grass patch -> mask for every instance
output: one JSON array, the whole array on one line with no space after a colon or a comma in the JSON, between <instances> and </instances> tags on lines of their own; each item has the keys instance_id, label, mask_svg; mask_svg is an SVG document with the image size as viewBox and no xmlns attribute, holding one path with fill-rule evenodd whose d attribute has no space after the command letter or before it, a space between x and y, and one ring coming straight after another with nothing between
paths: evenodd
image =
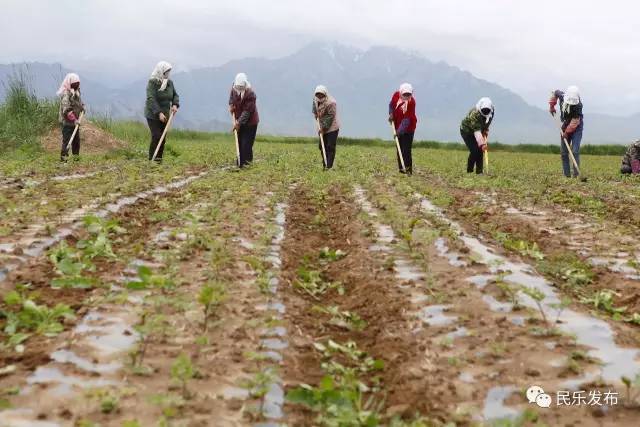
<instances>
[{"instance_id":1,"label":"grass patch","mask_svg":"<svg viewBox=\"0 0 640 427\"><path fill-rule=\"evenodd\" d=\"M58 103L54 100L38 99L31 88L25 75L17 74L10 79L6 85L6 96L4 104L0 106L0 152L18 148L22 151L27 153L40 151L39 137L57 124L58 120Z\"/></svg>"}]
</instances>

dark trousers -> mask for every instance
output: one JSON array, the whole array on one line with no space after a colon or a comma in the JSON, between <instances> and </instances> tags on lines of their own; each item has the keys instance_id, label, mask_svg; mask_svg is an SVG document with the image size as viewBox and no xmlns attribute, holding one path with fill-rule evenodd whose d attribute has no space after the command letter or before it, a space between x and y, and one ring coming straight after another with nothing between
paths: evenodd
<instances>
[{"instance_id":1,"label":"dark trousers","mask_svg":"<svg viewBox=\"0 0 640 427\"><path fill-rule=\"evenodd\" d=\"M412 173L412 146L414 135L413 131L412 133L406 133L398 135L398 139L402 156L407 173ZM398 169L402 172L402 162L401 164L399 153L395 153L397 154Z\"/></svg>"},{"instance_id":2,"label":"dark trousers","mask_svg":"<svg viewBox=\"0 0 640 427\"><path fill-rule=\"evenodd\" d=\"M151 119L147 118L147 122L150 130L151 136L151 140L149 150L149 160L152 160L154 154L160 139L165 128L167 123L156 119ZM166 135L165 139L162 145L158 151L158 153L155 159L157 162L161 162L165 145L166 145Z\"/></svg>"},{"instance_id":3,"label":"dark trousers","mask_svg":"<svg viewBox=\"0 0 640 427\"><path fill-rule=\"evenodd\" d=\"M579 130L576 130L567 140L575 159L578 166L580 166L580 149L583 132L583 128L579 128ZM578 173L570 160L569 152L565 143L561 140L561 156L562 162L563 172L566 177L571 177L571 167L573 167L573 176L577 178Z\"/></svg>"},{"instance_id":4,"label":"dark trousers","mask_svg":"<svg viewBox=\"0 0 640 427\"><path fill-rule=\"evenodd\" d=\"M327 161L326 165L324 161L324 157L322 158L323 166L324 168L329 169L333 167L336 151L337 142L339 131L338 130L323 134L323 140L324 142ZM322 148L319 141L319 147L322 156Z\"/></svg>"},{"instance_id":5,"label":"dark trousers","mask_svg":"<svg viewBox=\"0 0 640 427\"><path fill-rule=\"evenodd\" d=\"M478 146L477 142L473 133L469 134L461 133L461 135L466 145L469 150L469 155L467 165L467 172L471 173L475 170L477 174L483 173L483 165L484 153Z\"/></svg>"},{"instance_id":6,"label":"dark trousers","mask_svg":"<svg viewBox=\"0 0 640 427\"><path fill-rule=\"evenodd\" d=\"M257 132L257 125L241 125L238 130L238 139L240 155L240 167L246 166L253 162L253 147Z\"/></svg>"},{"instance_id":7,"label":"dark trousers","mask_svg":"<svg viewBox=\"0 0 640 427\"><path fill-rule=\"evenodd\" d=\"M68 156L68 151L67 146L75 128L75 125L62 125L62 139L61 156L61 160L65 160ZM80 149L80 129L78 129L71 145L73 155L79 155Z\"/></svg>"}]
</instances>

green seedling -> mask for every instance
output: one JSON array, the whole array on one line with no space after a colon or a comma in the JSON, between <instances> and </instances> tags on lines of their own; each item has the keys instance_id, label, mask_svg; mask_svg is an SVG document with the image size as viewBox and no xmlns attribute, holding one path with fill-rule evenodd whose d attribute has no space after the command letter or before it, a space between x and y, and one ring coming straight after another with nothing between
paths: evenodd
<instances>
[{"instance_id":1,"label":"green seedling","mask_svg":"<svg viewBox=\"0 0 640 427\"><path fill-rule=\"evenodd\" d=\"M60 244L49 252L49 259L54 266L57 274L62 277L53 279L51 283L54 288L68 288L85 289L94 287L97 283L95 279L90 278L83 276L83 272L95 271L95 266L89 258L83 256L81 252L69 247L64 240Z\"/></svg>"},{"instance_id":2,"label":"green seedling","mask_svg":"<svg viewBox=\"0 0 640 427\"><path fill-rule=\"evenodd\" d=\"M287 401L293 404L300 404L319 414L316 421L319 425L336 426L378 426L381 421L380 411L383 404L376 404L372 398L366 399L358 381L352 379L340 381L330 376L325 376L317 387L304 384L290 390L286 396Z\"/></svg>"},{"instance_id":3,"label":"green seedling","mask_svg":"<svg viewBox=\"0 0 640 427\"><path fill-rule=\"evenodd\" d=\"M258 372L250 379L242 381L240 385L248 390L250 394L253 398L261 398L265 396L269 390L272 383L276 380L277 376L276 371L272 368L267 368L262 371Z\"/></svg>"},{"instance_id":4,"label":"green seedling","mask_svg":"<svg viewBox=\"0 0 640 427\"><path fill-rule=\"evenodd\" d=\"M182 397L186 399L191 398L187 388L188 382L197 376L197 371L190 358L183 352L174 362L171 367L171 371L170 371L172 380L181 385Z\"/></svg>"},{"instance_id":5,"label":"green seedling","mask_svg":"<svg viewBox=\"0 0 640 427\"><path fill-rule=\"evenodd\" d=\"M537 264L539 271L544 274L550 276L564 284L574 287L578 287L591 284L595 276L590 265L587 264L581 260L573 253L566 253L551 257L542 261Z\"/></svg>"},{"instance_id":6,"label":"green seedling","mask_svg":"<svg viewBox=\"0 0 640 427\"><path fill-rule=\"evenodd\" d=\"M198 296L198 302L202 305L204 317L203 328L206 333L208 327L209 319L214 313L217 308L224 300L226 296L226 291L225 287L222 283L214 282L210 282L203 287L202 287Z\"/></svg>"},{"instance_id":7,"label":"green seedling","mask_svg":"<svg viewBox=\"0 0 640 427\"><path fill-rule=\"evenodd\" d=\"M614 296L618 296L620 295L610 290L603 290L596 293L590 298L582 298L581 301L582 303L593 305L595 309L601 310L615 316L620 315L626 311L626 307L614 307L614 302L613 300Z\"/></svg>"},{"instance_id":8,"label":"green seedling","mask_svg":"<svg viewBox=\"0 0 640 427\"><path fill-rule=\"evenodd\" d=\"M628 322L636 325L640 325L640 313L634 312L630 317L625 320Z\"/></svg>"},{"instance_id":9,"label":"green seedling","mask_svg":"<svg viewBox=\"0 0 640 427\"><path fill-rule=\"evenodd\" d=\"M562 312L571 305L572 300L571 299L567 297L563 297L559 303L550 304L551 307L557 310L555 324L558 324L561 316Z\"/></svg>"},{"instance_id":10,"label":"green seedling","mask_svg":"<svg viewBox=\"0 0 640 427\"><path fill-rule=\"evenodd\" d=\"M10 336L8 343L13 346L19 345L27 339L31 333L47 336L51 337L57 335L64 330L63 321L75 319L75 314L71 308L63 304L58 304L52 308L43 305L39 305L29 299L25 299L16 292L10 292L5 298L5 303L14 310L1 311L0 316L6 319L4 330L5 333Z\"/></svg>"},{"instance_id":11,"label":"green seedling","mask_svg":"<svg viewBox=\"0 0 640 427\"><path fill-rule=\"evenodd\" d=\"M347 254L343 251L339 249L335 250L336 249L331 249L328 247L324 247L320 252L320 259L330 262L336 261L341 259L345 257Z\"/></svg>"},{"instance_id":12,"label":"green seedling","mask_svg":"<svg viewBox=\"0 0 640 427\"><path fill-rule=\"evenodd\" d=\"M339 283L335 283L325 282L322 278L320 272L312 270L308 270L304 267L300 267L297 272L297 278L293 283L296 288L306 293L315 299L319 299L320 296L323 295L330 290L335 289L340 295L344 295L344 287Z\"/></svg>"},{"instance_id":13,"label":"green seedling","mask_svg":"<svg viewBox=\"0 0 640 427\"><path fill-rule=\"evenodd\" d=\"M360 372L365 373L373 371L378 371L384 369L384 362L378 359L374 359L366 354L367 353L358 349L357 345L354 341L350 341L344 344L340 344L332 340L328 340L325 345L317 342L313 344L315 349L320 352L325 360L332 361L337 355L346 357L348 362L357 368Z\"/></svg>"},{"instance_id":14,"label":"green seedling","mask_svg":"<svg viewBox=\"0 0 640 427\"><path fill-rule=\"evenodd\" d=\"M111 396L106 396L101 400L100 404L100 408L102 413L107 414L114 412L117 408L119 400L116 396L113 396L109 395Z\"/></svg>"},{"instance_id":15,"label":"green seedling","mask_svg":"<svg viewBox=\"0 0 640 427\"><path fill-rule=\"evenodd\" d=\"M134 290L159 289L164 292L175 288L175 283L169 278L164 275L153 274L152 270L148 267L143 265L137 268L138 276L136 281L128 281L126 284L127 289Z\"/></svg>"},{"instance_id":16,"label":"green seedling","mask_svg":"<svg viewBox=\"0 0 640 427\"><path fill-rule=\"evenodd\" d=\"M520 310L520 302L518 296L518 289L506 282L504 282L499 279L496 281L496 285L500 290L505 298L506 297L512 305L514 310Z\"/></svg>"},{"instance_id":17,"label":"green seedling","mask_svg":"<svg viewBox=\"0 0 640 427\"><path fill-rule=\"evenodd\" d=\"M537 243L513 238L509 233L498 232L493 235L505 248L526 257L529 257L535 260L540 261L544 259L545 257L538 246Z\"/></svg>"},{"instance_id":18,"label":"green seedling","mask_svg":"<svg viewBox=\"0 0 640 427\"><path fill-rule=\"evenodd\" d=\"M113 252L110 237L111 234L123 234L127 231L118 225L116 220L107 220L91 215L83 218L84 225L89 237L78 241L76 247L82 251L84 257L91 259L100 257L111 258L117 258Z\"/></svg>"},{"instance_id":19,"label":"green seedling","mask_svg":"<svg viewBox=\"0 0 640 427\"><path fill-rule=\"evenodd\" d=\"M638 403L638 399L640 396L640 392L637 390L640 389L640 374L638 374L633 380L625 376L621 377L621 382L625 385L626 391L626 399L628 407L637 407Z\"/></svg>"},{"instance_id":20,"label":"green seedling","mask_svg":"<svg viewBox=\"0 0 640 427\"><path fill-rule=\"evenodd\" d=\"M144 312L141 316L141 320L138 324L134 326L134 330L138 333L139 339L135 349L130 352L131 364L134 368L141 368L146 354L147 348L153 336L159 333L164 335L168 325L168 323L164 315L160 315Z\"/></svg>"},{"instance_id":21,"label":"green seedling","mask_svg":"<svg viewBox=\"0 0 640 427\"><path fill-rule=\"evenodd\" d=\"M340 311L339 306L320 307L322 306L314 306L311 310L330 315L331 316L330 324L352 331L361 331L365 329L367 324L358 314L347 311Z\"/></svg>"},{"instance_id":22,"label":"green seedling","mask_svg":"<svg viewBox=\"0 0 640 427\"><path fill-rule=\"evenodd\" d=\"M183 397L173 394L159 394L157 395L153 395L149 398L149 402L159 407L164 417L169 418L176 418L184 407L186 403L185 399Z\"/></svg>"},{"instance_id":23,"label":"green seedling","mask_svg":"<svg viewBox=\"0 0 640 427\"><path fill-rule=\"evenodd\" d=\"M271 288L270 281L272 276L271 275L268 271L261 271L256 279L256 284L262 294L267 295L271 294Z\"/></svg>"},{"instance_id":24,"label":"green seedling","mask_svg":"<svg viewBox=\"0 0 640 427\"><path fill-rule=\"evenodd\" d=\"M550 325L547 318L545 311L542 305L542 301L544 300L545 296L541 291L535 288L523 286L521 289L522 292L532 298L536 304L538 308L545 325L548 331L550 329Z\"/></svg>"}]
</instances>

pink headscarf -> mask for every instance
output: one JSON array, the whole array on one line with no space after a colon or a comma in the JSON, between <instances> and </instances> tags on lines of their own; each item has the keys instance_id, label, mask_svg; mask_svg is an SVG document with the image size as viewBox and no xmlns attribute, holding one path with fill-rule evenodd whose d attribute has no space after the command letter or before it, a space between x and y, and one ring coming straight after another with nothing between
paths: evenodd
<instances>
[{"instance_id":1,"label":"pink headscarf","mask_svg":"<svg viewBox=\"0 0 640 427\"><path fill-rule=\"evenodd\" d=\"M66 91L72 91L72 89L71 85L75 83L79 83L80 79L78 75L74 73L70 73L65 76L65 77L60 86L60 87L57 92L56 92L58 96L60 96Z\"/></svg>"},{"instance_id":2,"label":"pink headscarf","mask_svg":"<svg viewBox=\"0 0 640 427\"><path fill-rule=\"evenodd\" d=\"M399 89L399 97L395 108L401 108L404 115L407 111L409 102L411 100L412 96L413 89L411 84L407 83L403 83ZM406 93L412 94L407 100L403 99L402 95Z\"/></svg>"}]
</instances>

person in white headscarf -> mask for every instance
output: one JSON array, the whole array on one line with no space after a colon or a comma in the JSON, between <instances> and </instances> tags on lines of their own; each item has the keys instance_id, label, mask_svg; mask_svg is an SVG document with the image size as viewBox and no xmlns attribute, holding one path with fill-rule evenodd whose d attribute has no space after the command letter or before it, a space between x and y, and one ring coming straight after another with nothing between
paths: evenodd
<instances>
[{"instance_id":1,"label":"person in white headscarf","mask_svg":"<svg viewBox=\"0 0 640 427\"><path fill-rule=\"evenodd\" d=\"M560 102L560 117L563 134L562 136L570 146L578 167L580 166L580 149L583 133L583 106L578 87L576 86L569 86L566 91L556 90L552 92L549 102L549 111L551 115L555 117L557 103ZM569 152L564 141L561 141L561 155L563 174L567 177L571 177L571 168L569 156ZM573 167L573 176L577 177L579 172Z\"/></svg>"},{"instance_id":2,"label":"person in white headscarf","mask_svg":"<svg viewBox=\"0 0 640 427\"><path fill-rule=\"evenodd\" d=\"M416 110L416 102L413 93L413 88L411 84L407 83L403 83L398 90L392 96L389 106L389 122L394 124L404 164L406 170L403 170L399 152L397 153L398 167L401 173L412 174L412 144L417 123Z\"/></svg>"},{"instance_id":3,"label":"person in white headscarf","mask_svg":"<svg viewBox=\"0 0 640 427\"><path fill-rule=\"evenodd\" d=\"M312 109L312 113L319 124L318 134L321 135L324 142L326 158L326 165L324 160L324 156L322 156L323 167L328 170L332 168L334 163L338 136L340 127L340 123L337 110L337 102L329 93L327 88L323 85L319 85L315 88ZM323 148L319 145L321 152Z\"/></svg>"},{"instance_id":4,"label":"person in white headscarf","mask_svg":"<svg viewBox=\"0 0 640 427\"><path fill-rule=\"evenodd\" d=\"M145 114L151 135L151 140L149 150L149 160L151 160L171 114L176 114L180 105L179 96L170 77L172 66L169 62L161 61L155 67L148 82L146 92ZM166 136L159 150L155 160L161 163L166 140Z\"/></svg>"},{"instance_id":5,"label":"person in white headscarf","mask_svg":"<svg viewBox=\"0 0 640 427\"><path fill-rule=\"evenodd\" d=\"M478 174L483 174L483 167L484 153L487 148L487 141L489 133L489 129L495 115L495 109L491 99L487 97L482 97L470 111L461 123L460 130L461 135L469 151L469 155L467 165L467 172L471 174L474 170Z\"/></svg>"},{"instance_id":6,"label":"person in white headscarf","mask_svg":"<svg viewBox=\"0 0 640 427\"><path fill-rule=\"evenodd\" d=\"M238 133L238 138L240 157L238 166L241 168L250 164L253 162L253 146L255 141L259 119L259 115L256 102L257 98L255 93L245 73L238 73L233 82L229 97L229 110L234 120L233 131Z\"/></svg>"},{"instance_id":7,"label":"person in white headscarf","mask_svg":"<svg viewBox=\"0 0 640 427\"><path fill-rule=\"evenodd\" d=\"M56 93L60 98L59 117L59 121L61 125L62 135L61 161L66 163L68 156L68 144L71 138L74 133L75 127L80 125L80 115L85 109L81 98L80 87L80 79L78 75L74 73L68 73L65 77ZM74 160L79 160L80 144L80 131L79 128L76 132L71 145Z\"/></svg>"}]
</instances>

